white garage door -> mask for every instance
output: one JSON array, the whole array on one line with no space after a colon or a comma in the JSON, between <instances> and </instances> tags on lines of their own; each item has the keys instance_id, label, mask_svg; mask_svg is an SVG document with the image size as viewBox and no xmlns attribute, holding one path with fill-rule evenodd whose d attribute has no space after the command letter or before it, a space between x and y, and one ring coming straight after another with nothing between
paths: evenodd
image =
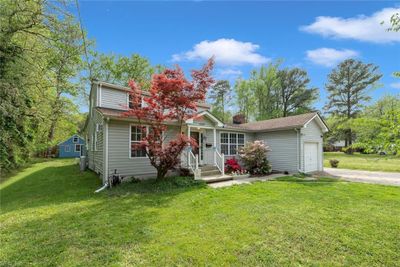
<instances>
[{"instance_id":1,"label":"white garage door","mask_svg":"<svg viewBox=\"0 0 400 267\"><path fill-rule=\"evenodd\" d=\"M304 158L305 168L305 172L310 172L319 170L318 169L318 143L310 143L306 142L308 143L304 143Z\"/></svg>"}]
</instances>

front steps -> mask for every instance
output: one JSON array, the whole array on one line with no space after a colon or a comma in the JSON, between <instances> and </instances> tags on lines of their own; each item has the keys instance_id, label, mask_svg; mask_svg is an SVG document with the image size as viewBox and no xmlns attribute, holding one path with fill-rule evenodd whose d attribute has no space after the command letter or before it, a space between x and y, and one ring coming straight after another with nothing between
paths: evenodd
<instances>
[{"instance_id":1,"label":"front steps","mask_svg":"<svg viewBox=\"0 0 400 267\"><path fill-rule=\"evenodd\" d=\"M233 180L233 177L229 175L222 175L218 168L215 166L210 165L207 165L199 167L201 170L201 177L200 179L204 181L208 184L218 182Z\"/></svg>"}]
</instances>

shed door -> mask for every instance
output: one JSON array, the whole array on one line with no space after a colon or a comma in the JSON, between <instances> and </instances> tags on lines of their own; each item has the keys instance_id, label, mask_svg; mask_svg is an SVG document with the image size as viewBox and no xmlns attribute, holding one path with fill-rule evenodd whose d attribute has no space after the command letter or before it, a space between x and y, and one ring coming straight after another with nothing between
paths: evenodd
<instances>
[{"instance_id":1,"label":"shed door","mask_svg":"<svg viewBox=\"0 0 400 267\"><path fill-rule=\"evenodd\" d=\"M306 142L308 143L304 143L304 158L305 168L305 172L309 172L318 171L318 143L310 143Z\"/></svg>"}]
</instances>

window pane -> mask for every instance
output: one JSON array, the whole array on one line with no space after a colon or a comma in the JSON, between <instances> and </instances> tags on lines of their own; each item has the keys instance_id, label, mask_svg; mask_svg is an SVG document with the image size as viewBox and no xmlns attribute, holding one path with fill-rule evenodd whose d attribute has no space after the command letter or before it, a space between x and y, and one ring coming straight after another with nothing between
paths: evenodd
<instances>
[{"instance_id":1,"label":"window pane","mask_svg":"<svg viewBox=\"0 0 400 267\"><path fill-rule=\"evenodd\" d=\"M237 142L237 135L234 133L230 133L230 143L232 144L236 144Z\"/></svg>"},{"instance_id":2,"label":"window pane","mask_svg":"<svg viewBox=\"0 0 400 267\"><path fill-rule=\"evenodd\" d=\"M234 145L231 144L230 147L230 155L235 155L236 153L236 147L238 146Z\"/></svg>"},{"instance_id":3,"label":"window pane","mask_svg":"<svg viewBox=\"0 0 400 267\"><path fill-rule=\"evenodd\" d=\"M222 133L221 136L221 143L228 143L228 133Z\"/></svg>"},{"instance_id":4,"label":"window pane","mask_svg":"<svg viewBox=\"0 0 400 267\"><path fill-rule=\"evenodd\" d=\"M221 153L224 154L228 155L229 151L228 150L228 145L224 144L221 144Z\"/></svg>"},{"instance_id":5,"label":"window pane","mask_svg":"<svg viewBox=\"0 0 400 267\"><path fill-rule=\"evenodd\" d=\"M238 144L244 144L244 134L238 134Z\"/></svg>"}]
</instances>

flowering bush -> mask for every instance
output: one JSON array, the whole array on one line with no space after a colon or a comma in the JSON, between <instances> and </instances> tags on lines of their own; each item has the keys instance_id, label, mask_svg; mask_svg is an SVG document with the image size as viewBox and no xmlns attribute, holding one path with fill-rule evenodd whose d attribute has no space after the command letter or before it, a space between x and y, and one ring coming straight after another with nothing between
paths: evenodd
<instances>
[{"instance_id":1,"label":"flowering bush","mask_svg":"<svg viewBox=\"0 0 400 267\"><path fill-rule=\"evenodd\" d=\"M262 141L255 141L253 142L248 142L244 147L240 149L239 154L247 170L252 174L267 174L271 172L271 167L267 159L267 152L270 151L269 147Z\"/></svg>"},{"instance_id":2,"label":"flowering bush","mask_svg":"<svg viewBox=\"0 0 400 267\"><path fill-rule=\"evenodd\" d=\"M235 173L239 171L242 171L242 167L239 164L235 158L231 158L231 159L226 160L225 165L225 173Z\"/></svg>"}]
</instances>

